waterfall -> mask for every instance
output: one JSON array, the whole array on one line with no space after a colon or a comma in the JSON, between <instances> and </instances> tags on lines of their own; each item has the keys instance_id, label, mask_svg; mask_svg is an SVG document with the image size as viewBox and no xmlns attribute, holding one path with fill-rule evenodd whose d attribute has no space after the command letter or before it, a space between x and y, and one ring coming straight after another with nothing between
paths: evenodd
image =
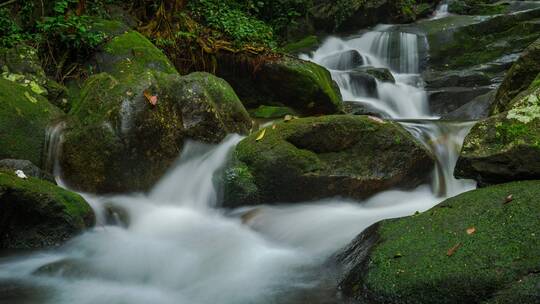
<instances>
[{"instance_id":1,"label":"waterfall","mask_svg":"<svg viewBox=\"0 0 540 304\"><path fill-rule=\"evenodd\" d=\"M51 173L57 178L60 174L59 158L60 156L62 143L63 141L63 132L66 126L66 122L62 121L54 124L48 127L46 131L45 146L44 164L44 168L47 172Z\"/></svg>"},{"instance_id":2,"label":"waterfall","mask_svg":"<svg viewBox=\"0 0 540 304\"><path fill-rule=\"evenodd\" d=\"M414 122L402 122L403 126L426 146L436 156L436 164L434 173L433 190L439 196L455 195L473 187L473 182L456 180L452 175L463 140L472 125L471 123L443 123L435 121L438 117L432 115L429 110L427 95L423 87L423 81L420 74L420 60L419 43L425 38L413 33L402 32L391 26L378 26L372 31L364 33L359 37L345 40L335 37L328 38L319 49L310 55L302 55L303 59L311 60L328 68L333 78L337 83L345 100L363 105L380 112L382 116L399 121L405 119L414 120ZM390 69L396 83L376 80L376 94L366 94L369 90L367 83L352 82L352 76L359 67L368 68L381 68ZM367 60L353 62L346 62L347 57L339 54L351 54L354 51ZM335 65L329 66L327 58L341 58L340 67L350 67L346 70L335 69Z\"/></svg>"},{"instance_id":3,"label":"waterfall","mask_svg":"<svg viewBox=\"0 0 540 304\"><path fill-rule=\"evenodd\" d=\"M443 0L438 6L431 19L439 19L444 18L450 15L448 8L449 8L448 0Z\"/></svg>"}]
</instances>

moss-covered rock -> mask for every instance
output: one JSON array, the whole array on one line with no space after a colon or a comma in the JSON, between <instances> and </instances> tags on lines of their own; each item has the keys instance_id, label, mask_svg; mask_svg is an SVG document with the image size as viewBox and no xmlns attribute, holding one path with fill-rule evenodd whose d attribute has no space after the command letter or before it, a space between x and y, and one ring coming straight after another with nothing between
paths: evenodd
<instances>
[{"instance_id":1,"label":"moss-covered rock","mask_svg":"<svg viewBox=\"0 0 540 304\"><path fill-rule=\"evenodd\" d=\"M195 73L182 77L177 74L148 73L139 76L135 81L126 81L129 77L118 79L106 73L96 75L88 79L81 93L80 100L74 104L70 113L73 118L65 134L61 164L65 180L75 188L92 192L119 192L137 190L146 190L158 180L178 156L186 139L216 143L223 139L227 133L247 133L252 124L248 114L230 86L223 80L207 73ZM158 102L154 106L149 102L153 97Z\"/></svg>"},{"instance_id":2,"label":"moss-covered rock","mask_svg":"<svg viewBox=\"0 0 540 304\"><path fill-rule=\"evenodd\" d=\"M98 193L147 190L159 179L179 155L185 140L189 139L217 143L229 133L247 133L251 126L250 117L230 85L224 80L207 73L194 73L181 77L166 56L146 38L137 32L125 29L120 22L102 22L97 25L112 37L96 54L93 61L96 74L87 79L79 93L79 97L72 104L70 112L71 120L66 131L60 162L66 182L76 189Z\"/></svg>"},{"instance_id":3,"label":"moss-covered rock","mask_svg":"<svg viewBox=\"0 0 540 304\"><path fill-rule=\"evenodd\" d=\"M461 153L456 166L455 176L465 178L474 178L482 184L502 183L515 180L530 179L540 179L540 89L536 88L514 102L513 107L510 111L491 117L476 124L465 139Z\"/></svg>"},{"instance_id":4,"label":"moss-covered rock","mask_svg":"<svg viewBox=\"0 0 540 304\"><path fill-rule=\"evenodd\" d=\"M341 96L338 86L332 79L330 74L325 68L314 63L288 56L262 57L242 57L242 55L224 55L219 56L217 75L222 77L230 83L246 106L250 108L255 108L261 105L287 106L305 114L323 114L336 113L341 110Z\"/></svg>"},{"instance_id":5,"label":"moss-covered rock","mask_svg":"<svg viewBox=\"0 0 540 304\"><path fill-rule=\"evenodd\" d=\"M251 115L256 118L265 119L269 119L282 118L286 116L287 115L296 115L296 112L292 109L287 107L271 106L262 105L252 111L251 110Z\"/></svg>"},{"instance_id":6,"label":"moss-covered rock","mask_svg":"<svg viewBox=\"0 0 540 304\"><path fill-rule=\"evenodd\" d=\"M498 90L492 110L492 115L510 110L509 103L521 92L527 89L533 82L540 72L540 38L526 48L517 61L513 65L506 75L503 82Z\"/></svg>"},{"instance_id":7,"label":"moss-covered rock","mask_svg":"<svg viewBox=\"0 0 540 304\"><path fill-rule=\"evenodd\" d=\"M241 141L234 152L232 162L225 173L225 206L251 205L265 203L306 201L335 196L358 198L365 198L380 191L395 187L402 188L414 187L423 182L431 172L433 161L431 154L398 124L366 116L339 115L296 119L288 122L280 123L262 130Z\"/></svg>"},{"instance_id":8,"label":"moss-covered rock","mask_svg":"<svg viewBox=\"0 0 540 304\"><path fill-rule=\"evenodd\" d=\"M61 111L52 105L43 97L35 93L28 87L24 87L18 84L8 80L0 78L0 159L10 158L17 159L27 159L41 168L45 142L46 131L50 123L61 115Z\"/></svg>"},{"instance_id":9,"label":"moss-covered rock","mask_svg":"<svg viewBox=\"0 0 540 304\"><path fill-rule=\"evenodd\" d=\"M0 48L0 69L1 77L29 88L36 94L46 97L55 104L66 97L65 88L53 80L48 78L45 74L38 56L38 51L34 48L25 44L19 44L11 48Z\"/></svg>"},{"instance_id":10,"label":"moss-covered rock","mask_svg":"<svg viewBox=\"0 0 540 304\"><path fill-rule=\"evenodd\" d=\"M63 189L43 180L31 178L21 179L11 172L0 171L0 248L5 249L35 248L58 245L89 227L94 225L95 220L93 211L84 199L77 194Z\"/></svg>"},{"instance_id":11,"label":"moss-covered rock","mask_svg":"<svg viewBox=\"0 0 540 304\"><path fill-rule=\"evenodd\" d=\"M426 212L401 219L383 221L367 229L336 256L345 267L346 272L340 288L346 296L365 300L369 303L413 303L417 304L474 303L536 303L537 301L500 302L504 299L536 299L540 288L533 276L540 271L540 239L537 234L540 223L540 181L523 181L489 187L468 192L447 200ZM512 194L512 201L506 198ZM517 293L510 295L511 290Z\"/></svg>"}]
</instances>

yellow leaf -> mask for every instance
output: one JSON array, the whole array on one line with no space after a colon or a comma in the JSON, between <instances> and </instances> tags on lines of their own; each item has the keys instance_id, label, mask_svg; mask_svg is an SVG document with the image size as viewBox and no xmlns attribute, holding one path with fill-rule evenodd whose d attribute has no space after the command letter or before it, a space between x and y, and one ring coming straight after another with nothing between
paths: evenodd
<instances>
[{"instance_id":1,"label":"yellow leaf","mask_svg":"<svg viewBox=\"0 0 540 304\"><path fill-rule=\"evenodd\" d=\"M471 227L467 229L466 228L466 233L469 235L471 235L475 233L476 232L476 228L475 227Z\"/></svg>"},{"instance_id":2,"label":"yellow leaf","mask_svg":"<svg viewBox=\"0 0 540 304\"><path fill-rule=\"evenodd\" d=\"M37 103L37 99L32 96L27 92L24 92L24 96L31 102L33 103Z\"/></svg>"},{"instance_id":3,"label":"yellow leaf","mask_svg":"<svg viewBox=\"0 0 540 304\"><path fill-rule=\"evenodd\" d=\"M266 131L266 129L263 129L259 134L256 139L256 141L258 141L262 140L265 135Z\"/></svg>"}]
</instances>

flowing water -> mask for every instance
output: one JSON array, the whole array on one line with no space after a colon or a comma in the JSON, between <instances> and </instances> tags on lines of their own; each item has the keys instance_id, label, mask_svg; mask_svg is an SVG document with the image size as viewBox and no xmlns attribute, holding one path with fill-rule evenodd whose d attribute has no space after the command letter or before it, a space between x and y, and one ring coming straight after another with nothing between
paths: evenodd
<instances>
[{"instance_id":1,"label":"flowing water","mask_svg":"<svg viewBox=\"0 0 540 304\"><path fill-rule=\"evenodd\" d=\"M386 116L399 121L438 157L432 185L423 185L412 191L385 191L361 202L336 198L302 204L271 206L226 211L219 208L219 185L216 180L231 151L242 137L232 134L217 146L188 143L177 163L150 193L107 197L85 196L95 209L98 220L97 227L71 241L60 249L8 256L0 258L0 292L4 291L4 300L0 294L0 303L127 303L131 304L146 303L234 304L251 303L333 303L339 301L334 296L335 281L325 275L325 260L368 226L382 219L403 216L428 209L446 197L471 189L475 184L453 179L452 172L462 142L472 123L440 122L429 113L426 94L421 85L419 46L425 39L414 34L396 31L391 27L385 26L351 39L330 38L314 53L304 58L326 65L339 85L346 100L375 107ZM396 83L376 81L376 93L351 80L351 74L357 65L391 69ZM50 154L57 157L60 152L61 128L51 129Z\"/></svg>"}]
</instances>

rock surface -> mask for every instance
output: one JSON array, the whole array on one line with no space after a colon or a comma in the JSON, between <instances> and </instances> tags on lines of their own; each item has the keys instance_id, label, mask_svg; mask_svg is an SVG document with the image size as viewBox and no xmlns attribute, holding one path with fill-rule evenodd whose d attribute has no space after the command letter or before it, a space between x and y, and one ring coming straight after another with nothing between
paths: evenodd
<instances>
[{"instance_id":1,"label":"rock surface","mask_svg":"<svg viewBox=\"0 0 540 304\"><path fill-rule=\"evenodd\" d=\"M229 207L270 203L307 201L336 196L348 197L361 199L390 188L412 188L425 181L430 174L433 167L433 158L429 152L398 124L366 116L337 115L314 118L302 118L279 124L262 130L241 141L234 152L232 162L225 173L225 206Z\"/></svg>"},{"instance_id":2,"label":"rock surface","mask_svg":"<svg viewBox=\"0 0 540 304\"><path fill-rule=\"evenodd\" d=\"M84 199L77 194L58 187L48 182L30 177L26 179L21 179L11 172L0 171L0 249L20 249L45 247L58 245L89 227L94 225L95 220L93 211Z\"/></svg>"},{"instance_id":3,"label":"rock surface","mask_svg":"<svg viewBox=\"0 0 540 304\"><path fill-rule=\"evenodd\" d=\"M255 57L245 57L222 54L219 59L217 75L229 82L247 108L255 108L261 105L288 106L303 114L330 114L339 112L342 107L341 95L337 84L333 81L329 72L325 68L314 63L288 56L271 58Z\"/></svg>"},{"instance_id":4,"label":"rock surface","mask_svg":"<svg viewBox=\"0 0 540 304\"><path fill-rule=\"evenodd\" d=\"M190 139L214 143L221 141L228 133L247 133L251 126L251 121L247 112L231 87L224 80L207 73L194 73L181 77L163 53L137 32L128 31L119 34L104 46L102 52L98 53L95 60L99 74L94 75L85 82L78 99L74 102L70 112L71 120L64 136L63 151L60 162L66 182L74 188L90 192L102 193L147 190L161 177L178 156L185 140Z\"/></svg>"},{"instance_id":5,"label":"rock surface","mask_svg":"<svg viewBox=\"0 0 540 304\"><path fill-rule=\"evenodd\" d=\"M61 111L48 102L45 98L35 93L29 88L8 80L0 78L0 159L25 159L30 161L40 167L42 167L42 160L44 156L44 148L47 128L53 121L61 116Z\"/></svg>"},{"instance_id":6,"label":"rock surface","mask_svg":"<svg viewBox=\"0 0 540 304\"><path fill-rule=\"evenodd\" d=\"M367 229L337 255L337 260L345 267L345 275L340 285L342 292L348 297L371 303L449 303L514 303L506 300L526 300L518 303L536 303L539 299L540 287L537 274L540 269L540 239L537 232L540 224L540 181L523 181L489 187L468 192L450 199L423 213L399 219L382 221ZM506 199L512 194L512 200Z\"/></svg>"}]
</instances>

